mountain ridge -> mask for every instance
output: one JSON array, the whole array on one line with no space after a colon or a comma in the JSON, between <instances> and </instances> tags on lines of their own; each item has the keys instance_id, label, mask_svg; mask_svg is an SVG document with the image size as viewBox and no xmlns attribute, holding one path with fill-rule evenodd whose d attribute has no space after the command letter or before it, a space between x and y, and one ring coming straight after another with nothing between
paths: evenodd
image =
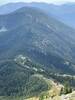
<instances>
[{"instance_id":1,"label":"mountain ridge","mask_svg":"<svg viewBox=\"0 0 75 100\"><path fill-rule=\"evenodd\" d=\"M60 5L56 5L44 3L38 3L34 2L30 3L25 3L19 2L21 3L12 3L4 5L0 7L0 13L3 14L10 13L22 7L28 6L35 7L39 8L39 9L43 10L43 11L51 16L51 15L58 20L59 20L68 25L71 27L75 28L74 20L75 16L74 7L75 9L75 4L73 3L68 3Z\"/></svg>"},{"instance_id":2,"label":"mountain ridge","mask_svg":"<svg viewBox=\"0 0 75 100\"><path fill-rule=\"evenodd\" d=\"M63 23L57 20L51 16L51 17L47 14L37 8L33 7L24 7L20 9L19 9L12 13L0 16L0 99L3 100L22 100L32 98L36 96L37 98L39 95L40 100L45 97L46 100L49 97L53 99L58 95L58 97L63 97L63 94L71 92L75 89L75 29L69 27ZM65 82L69 82L69 87L67 87L68 91L66 90L68 92L65 92L65 87L61 92L61 88L64 87ZM59 89L60 84L62 87ZM58 90L58 94L57 93Z\"/></svg>"},{"instance_id":3,"label":"mountain ridge","mask_svg":"<svg viewBox=\"0 0 75 100\"><path fill-rule=\"evenodd\" d=\"M45 66L49 66L49 65L52 61L56 66L55 62L56 64L55 60L54 62L50 59L57 59L57 63L58 63L60 59L61 63L63 61L62 58L67 60L71 62L71 61L74 62L74 53L72 49L73 48L74 50L74 44L75 38L74 40L75 31L71 28L60 22L53 18L48 16L43 12L36 8L35 10L34 7L24 7L26 8L22 8L10 14L2 16L4 15L1 15L0 17L1 23L0 27L6 26L4 27L9 31L4 32L0 32L0 44L1 50L0 48L1 54L1 55L0 59L14 57L15 55L22 54L22 53L36 60L37 63L37 60L41 62L42 64L44 61ZM58 46L59 44L59 48ZM46 59L43 59L44 58ZM51 60L48 60L49 59Z\"/></svg>"}]
</instances>

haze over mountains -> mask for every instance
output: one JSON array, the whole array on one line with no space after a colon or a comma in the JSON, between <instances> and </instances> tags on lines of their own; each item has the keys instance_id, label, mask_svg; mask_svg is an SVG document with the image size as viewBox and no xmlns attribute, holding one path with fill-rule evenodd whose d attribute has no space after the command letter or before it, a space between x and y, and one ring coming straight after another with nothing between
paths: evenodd
<instances>
[{"instance_id":1,"label":"haze over mountains","mask_svg":"<svg viewBox=\"0 0 75 100\"><path fill-rule=\"evenodd\" d=\"M48 4L46 8L46 4L40 4L32 3L32 7L31 4L27 4L29 5L23 3L19 3L15 4L9 4L3 7L6 8L8 9L3 11L2 10L3 14L1 12L0 19L0 99L3 100L26 100L30 98L31 97L36 97L42 98L37 100L44 100L42 96L44 94L45 98L49 98L50 96L51 100L57 96L67 93L61 93L61 90L63 86L65 81L69 81L69 86L70 84L73 90L75 89L75 29L65 24L58 20L57 19L59 18L52 13L48 14L47 10L51 9L57 10L57 5L54 9L53 6L54 5L50 5L51 8L47 8ZM10 11L9 7L10 5L11 9ZM66 10L65 9L63 12L65 11L66 14ZM57 11L56 15L59 12ZM38 8L43 7L40 9ZM42 6L37 6L40 5ZM43 10L45 9L46 11ZM35 100L37 99L32 99Z\"/></svg>"},{"instance_id":2,"label":"haze over mountains","mask_svg":"<svg viewBox=\"0 0 75 100\"><path fill-rule=\"evenodd\" d=\"M75 62L74 57L75 59L75 52L74 54L75 46L75 30L67 26L53 18L49 16L40 10L33 7L24 7L10 14L6 15L1 15L0 18L0 26L1 30L0 35L0 59L12 58L18 54L25 54L33 59L34 59L40 63L46 65L44 66L49 66L52 61L54 65L55 63L57 68L59 60L62 61L61 59L65 59L69 61L74 63ZM6 30L2 31L2 30L4 26ZM54 59L57 59L57 61L54 61ZM60 63L62 63L61 61ZM69 71L71 71L70 69ZM61 68L60 69L61 71Z\"/></svg>"},{"instance_id":3,"label":"haze over mountains","mask_svg":"<svg viewBox=\"0 0 75 100\"><path fill-rule=\"evenodd\" d=\"M36 7L41 9L50 15L51 15L55 18L59 20L72 27L75 28L75 18L74 20L75 16L75 9L74 11L75 7L75 3L68 3L61 5L56 5L44 3L34 3L36 2L29 3L25 3L19 2L21 3L11 3L4 5L0 7L0 14L4 14L9 13L15 11L15 10L25 6L29 6Z\"/></svg>"}]
</instances>

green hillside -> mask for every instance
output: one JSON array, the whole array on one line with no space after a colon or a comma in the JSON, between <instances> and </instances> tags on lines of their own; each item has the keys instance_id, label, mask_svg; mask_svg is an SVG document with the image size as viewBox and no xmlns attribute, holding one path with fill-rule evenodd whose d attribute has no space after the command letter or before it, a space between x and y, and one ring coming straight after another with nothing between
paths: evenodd
<instances>
[{"instance_id":1,"label":"green hillside","mask_svg":"<svg viewBox=\"0 0 75 100\"><path fill-rule=\"evenodd\" d=\"M14 58L14 56L21 54L23 54L29 57L34 61L40 63L45 66L47 67L51 67L52 71L56 70L59 72L61 72L73 74L75 73L74 67L70 63L72 62L74 66L75 62L74 60L75 58L75 52L74 54L75 48L75 44L74 46L75 40L74 38L75 34L75 30L67 26L62 23L51 17L50 17L43 12L38 9L31 7L24 7L26 8L22 8L10 14L6 15L1 15L0 18L0 25L1 29L0 36L0 58L1 60L9 58ZM67 65L63 64L67 61L70 62L68 66L69 66L67 69ZM4 29L6 30L3 30Z\"/></svg>"},{"instance_id":2,"label":"green hillside","mask_svg":"<svg viewBox=\"0 0 75 100\"><path fill-rule=\"evenodd\" d=\"M75 88L75 30L67 26L53 18L49 16L40 10L32 7L26 7L18 10L12 13L5 15L0 15L0 99L3 100L23 100L29 98L38 97L42 97L43 93L50 94L44 97L50 96L51 90L55 92L52 92L52 97L57 95L56 90L58 90L58 94L60 92L58 89L60 85L64 86L65 83L68 82L70 89L74 90Z\"/></svg>"},{"instance_id":3,"label":"green hillside","mask_svg":"<svg viewBox=\"0 0 75 100\"><path fill-rule=\"evenodd\" d=\"M36 95L36 96L40 94L42 92L47 90L51 88L51 84L46 82L46 78L42 77L44 76L39 73L43 71L41 68L41 64L40 66L35 64L35 67L33 62L30 62L30 60L26 58L27 59L26 61L21 58L19 58L19 61L17 57L15 62L15 60L11 60L5 61L1 63L0 64L0 96L23 96L27 97Z\"/></svg>"}]
</instances>

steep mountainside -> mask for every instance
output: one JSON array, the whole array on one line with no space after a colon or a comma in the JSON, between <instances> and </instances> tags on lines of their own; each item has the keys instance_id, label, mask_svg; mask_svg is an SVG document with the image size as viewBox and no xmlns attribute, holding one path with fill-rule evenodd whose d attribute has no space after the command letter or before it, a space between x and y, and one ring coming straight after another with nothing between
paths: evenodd
<instances>
[{"instance_id":1,"label":"steep mountainside","mask_svg":"<svg viewBox=\"0 0 75 100\"><path fill-rule=\"evenodd\" d=\"M50 15L51 15L55 18L59 20L72 27L75 28L75 9L74 11L75 7L75 3L68 3L60 5L47 4L43 3L32 3L31 5L34 7L40 8L41 9Z\"/></svg>"},{"instance_id":2,"label":"steep mountainside","mask_svg":"<svg viewBox=\"0 0 75 100\"><path fill-rule=\"evenodd\" d=\"M9 14L4 15L0 15L0 100L62 100L75 100L75 91L74 93L75 87L75 30L71 28L57 20L46 14L42 11L41 10L34 7L23 7L23 8L16 10L16 11Z\"/></svg>"},{"instance_id":3,"label":"steep mountainside","mask_svg":"<svg viewBox=\"0 0 75 100\"><path fill-rule=\"evenodd\" d=\"M45 14L41 11L35 8L31 7L24 7L26 8L22 8L10 14L6 15L1 15L0 18L0 31L1 29L0 36L0 59L3 59L12 58L17 55L20 54L24 54L27 56L28 56L33 59L33 60L42 64L45 66L51 67L52 65L53 70L56 69L61 72L61 71L64 72L74 73L75 71L74 64L71 64L71 62L75 63L75 43L75 30L69 27L49 16ZM66 64L65 63L65 62L69 62L68 65ZM69 66L68 68L66 67ZM60 69L57 69L58 68Z\"/></svg>"}]
</instances>

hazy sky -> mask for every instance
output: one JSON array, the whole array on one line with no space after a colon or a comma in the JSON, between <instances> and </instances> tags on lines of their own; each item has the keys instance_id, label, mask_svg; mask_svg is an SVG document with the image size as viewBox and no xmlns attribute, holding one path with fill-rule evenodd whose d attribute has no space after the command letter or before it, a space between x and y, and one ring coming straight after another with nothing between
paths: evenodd
<instances>
[{"instance_id":1,"label":"hazy sky","mask_svg":"<svg viewBox=\"0 0 75 100\"><path fill-rule=\"evenodd\" d=\"M75 2L75 0L0 0L0 5L11 2L45 2L49 3L60 4L68 2Z\"/></svg>"}]
</instances>

